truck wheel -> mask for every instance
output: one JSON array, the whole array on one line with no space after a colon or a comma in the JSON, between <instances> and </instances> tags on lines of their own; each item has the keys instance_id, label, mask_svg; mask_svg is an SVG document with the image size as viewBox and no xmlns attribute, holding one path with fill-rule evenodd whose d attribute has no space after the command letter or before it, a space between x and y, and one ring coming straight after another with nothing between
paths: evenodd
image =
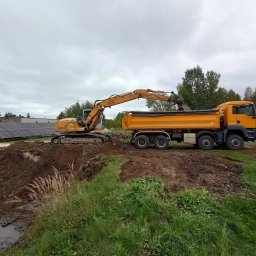
<instances>
[{"instance_id":1,"label":"truck wheel","mask_svg":"<svg viewBox=\"0 0 256 256\"><path fill-rule=\"evenodd\" d=\"M155 138L154 143L156 148L159 149L166 149L168 147L169 141L166 136L163 135L159 135Z\"/></svg>"},{"instance_id":2,"label":"truck wheel","mask_svg":"<svg viewBox=\"0 0 256 256\"><path fill-rule=\"evenodd\" d=\"M233 135L229 135L227 139L227 147L228 149L237 150L242 149L244 145L244 140L240 135L232 134Z\"/></svg>"},{"instance_id":3,"label":"truck wheel","mask_svg":"<svg viewBox=\"0 0 256 256\"><path fill-rule=\"evenodd\" d=\"M214 140L211 136L207 135L205 135L201 136L198 140L198 143L197 144L200 149L207 150L211 150L214 146Z\"/></svg>"},{"instance_id":4,"label":"truck wheel","mask_svg":"<svg viewBox=\"0 0 256 256\"><path fill-rule=\"evenodd\" d=\"M135 146L140 149L144 149L148 148L149 144L149 140L148 136L144 135L138 135L135 139Z\"/></svg>"}]
</instances>

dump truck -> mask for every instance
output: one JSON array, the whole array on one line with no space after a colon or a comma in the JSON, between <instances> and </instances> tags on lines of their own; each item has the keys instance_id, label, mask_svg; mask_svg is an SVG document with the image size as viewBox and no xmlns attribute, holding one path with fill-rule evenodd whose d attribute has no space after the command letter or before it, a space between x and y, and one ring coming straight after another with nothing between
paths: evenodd
<instances>
[{"instance_id":1,"label":"dump truck","mask_svg":"<svg viewBox=\"0 0 256 256\"><path fill-rule=\"evenodd\" d=\"M124 116L122 122L122 128L128 130L132 131L132 141L138 149L144 149L153 146L158 149L166 149L171 141L190 143L196 145L201 149L208 150L212 149L216 145L221 145L234 150L243 148L245 141L255 141L256 137L256 113L255 104L251 101L231 101L221 104L214 109L206 110L172 111L168 112L127 112Z\"/></svg>"}]
</instances>

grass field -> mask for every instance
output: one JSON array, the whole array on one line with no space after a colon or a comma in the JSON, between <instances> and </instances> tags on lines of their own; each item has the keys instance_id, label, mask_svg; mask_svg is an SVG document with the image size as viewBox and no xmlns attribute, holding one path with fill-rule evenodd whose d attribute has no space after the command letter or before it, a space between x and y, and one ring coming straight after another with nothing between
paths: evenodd
<instances>
[{"instance_id":1,"label":"grass field","mask_svg":"<svg viewBox=\"0 0 256 256\"><path fill-rule=\"evenodd\" d=\"M5 253L5 255L240 255L255 255L256 249L256 200L255 196L256 190L256 160L239 152L224 150L215 150L216 153L242 162L244 170L242 182L248 191L245 195L231 195L221 199L214 198L204 189L171 193L166 192L162 182L148 178L136 179L127 183L121 183L118 179L118 174L122 165L126 160L120 157L105 157L103 169L92 182L81 181L74 183L67 193L55 197L42 208L33 227L24 241L14 248Z\"/></svg>"}]
</instances>

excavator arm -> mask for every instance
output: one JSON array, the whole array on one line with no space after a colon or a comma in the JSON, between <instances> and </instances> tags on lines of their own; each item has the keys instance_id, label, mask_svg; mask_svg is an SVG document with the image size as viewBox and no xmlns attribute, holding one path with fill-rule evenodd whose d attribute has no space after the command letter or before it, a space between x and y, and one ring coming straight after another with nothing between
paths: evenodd
<instances>
[{"instance_id":1,"label":"excavator arm","mask_svg":"<svg viewBox=\"0 0 256 256\"><path fill-rule=\"evenodd\" d=\"M103 110L107 107L109 107L126 102L136 99L140 98L156 100L167 101L173 102L173 103L178 105L179 109L182 105L182 103L174 92L171 92L171 96L169 96L163 91L155 91L148 89L138 89L131 92L126 93L118 95L113 95L106 99L98 101L96 101L93 108L88 116L85 121L85 131L89 132L90 131L94 130L94 129L98 122L101 114Z\"/></svg>"}]
</instances>

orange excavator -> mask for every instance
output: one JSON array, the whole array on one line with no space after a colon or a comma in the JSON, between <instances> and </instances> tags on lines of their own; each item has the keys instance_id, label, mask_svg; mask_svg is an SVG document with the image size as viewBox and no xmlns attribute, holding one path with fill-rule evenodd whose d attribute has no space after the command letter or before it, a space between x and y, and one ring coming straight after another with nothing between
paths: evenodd
<instances>
[{"instance_id":1,"label":"orange excavator","mask_svg":"<svg viewBox=\"0 0 256 256\"><path fill-rule=\"evenodd\" d=\"M102 127L103 112L106 107L110 107L119 104L133 100L141 98L154 100L167 101L177 106L179 110L183 110L182 102L177 95L173 92L170 93L162 91L156 91L149 89L138 89L131 92L126 93L118 95L113 95L103 100L96 100L93 109L87 109L83 111L83 118L68 118L62 119L56 122L55 127L56 132L52 138L51 142L55 144L66 143L81 143L85 144L92 143L103 143L110 140L110 136L107 134L101 133Z\"/></svg>"}]
</instances>

